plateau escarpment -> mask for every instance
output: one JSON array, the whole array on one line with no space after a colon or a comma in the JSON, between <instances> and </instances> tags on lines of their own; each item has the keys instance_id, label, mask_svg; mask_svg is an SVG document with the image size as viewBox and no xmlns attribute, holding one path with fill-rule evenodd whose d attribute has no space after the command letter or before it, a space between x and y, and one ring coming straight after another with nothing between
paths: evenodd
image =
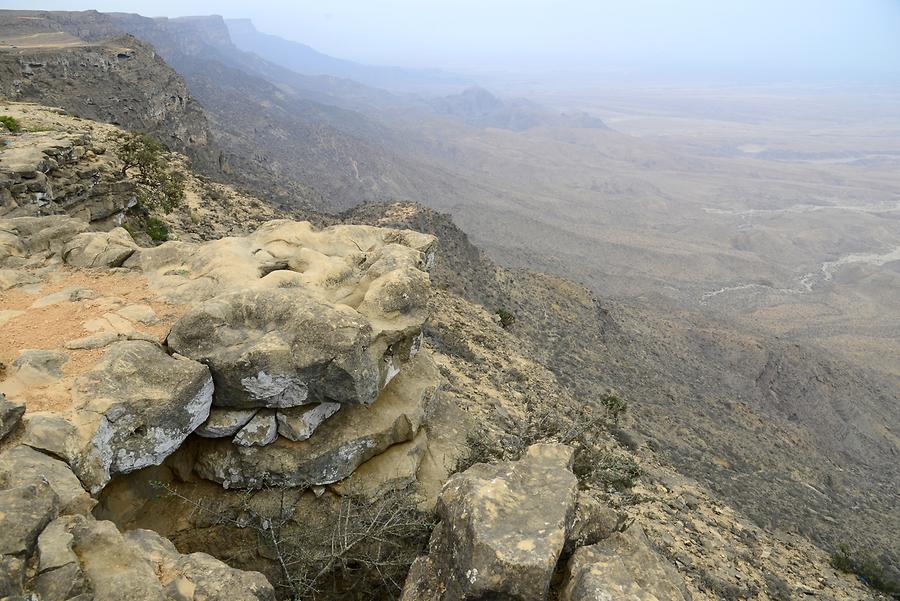
<instances>
[{"instance_id":1,"label":"plateau escarpment","mask_svg":"<svg viewBox=\"0 0 900 601\"><path fill-rule=\"evenodd\" d=\"M68 185L48 204L27 189L13 196L0 223L0 393L0 594L67 598L228 599L468 599L485 598L590 600L624 588L639 597L709 600L754 595L776 599L810 593L842 601L873 598L860 582L831 568L824 553L794 534L763 530L710 493L706 486L675 473L635 429L632 414L612 391L596 390L576 395L514 325L460 295L513 299L510 273L492 269L449 222L415 204L370 206L340 217L317 216L317 222L371 221L369 225L282 220L277 212L222 185L207 197L191 196L206 184L187 171L188 196L168 214L150 211L169 225L171 241L159 243L116 226L119 218L89 220L91 197ZM77 136L90 124L50 111L47 119ZM31 171L63 182L66 169L94 159L86 153L74 162ZM554 321L543 331L546 344L573 326ZM121 159L112 147L99 155L121 176ZM27 133L13 140L43 152L42 137ZM184 169L184 159L167 155L174 168ZM548 292L545 286L533 286L532 299Z\"/></svg>"}]
</instances>

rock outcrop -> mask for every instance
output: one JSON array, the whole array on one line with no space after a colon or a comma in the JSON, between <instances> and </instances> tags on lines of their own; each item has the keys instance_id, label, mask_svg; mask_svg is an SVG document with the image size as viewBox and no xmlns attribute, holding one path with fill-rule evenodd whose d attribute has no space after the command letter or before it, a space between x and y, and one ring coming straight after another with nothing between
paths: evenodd
<instances>
[{"instance_id":1,"label":"rock outcrop","mask_svg":"<svg viewBox=\"0 0 900 601\"><path fill-rule=\"evenodd\" d=\"M25 412L25 406L23 403L9 400L0 392L0 441L16 428Z\"/></svg>"},{"instance_id":2,"label":"rock outcrop","mask_svg":"<svg viewBox=\"0 0 900 601\"><path fill-rule=\"evenodd\" d=\"M114 224L124 217L123 212L136 203L136 191L133 182L123 177L114 164L114 158L105 154L106 147L94 143L91 133L26 132L8 138L0 159L0 217L30 216L66 213L89 223L100 225Z\"/></svg>"},{"instance_id":3,"label":"rock outcrop","mask_svg":"<svg viewBox=\"0 0 900 601\"><path fill-rule=\"evenodd\" d=\"M137 530L123 535L112 522L95 520L89 513L92 504L83 502L87 492L77 486L77 480L63 463L26 447L19 446L7 451L0 459L3 470L0 474L0 597L5 598L32 598L48 600L83 598L97 601L203 599L216 600L275 601L274 589L260 573L236 570L204 553L181 555L169 541L152 532Z\"/></svg>"},{"instance_id":4,"label":"rock outcrop","mask_svg":"<svg viewBox=\"0 0 900 601\"><path fill-rule=\"evenodd\" d=\"M430 357L421 352L405 365L400 373L381 393L372 405L348 405L323 422L308 439L295 441L283 436L266 446L233 444L225 438L194 440L193 450L196 454L195 470L200 476L220 483L227 488L257 488L277 486L299 487L334 483L349 477L357 467L395 445L412 440L419 432L424 422L426 410L440 383L440 377Z\"/></svg>"},{"instance_id":5,"label":"rock outcrop","mask_svg":"<svg viewBox=\"0 0 900 601\"><path fill-rule=\"evenodd\" d=\"M98 492L114 475L127 473L151 465L157 465L181 445L188 435L207 419L212 396L212 380L206 367L194 361L172 358L151 342L129 341L112 344L95 366L73 382L73 408L63 417L50 413L37 413L29 417L24 438L25 444L64 458L91 492Z\"/></svg>"},{"instance_id":6,"label":"rock outcrop","mask_svg":"<svg viewBox=\"0 0 900 601\"><path fill-rule=\"evenodd\" d=\"M438 513L442 521L432 535L428 556L420 558L413 564L404 589L403 599L407 601L432 600L460 601L492 598L516 601L542 601L546 599L551 579L574 518L577 480L572 472L573 450L563 445L533 445L519 461L494 464L479 464L449 478L438 500Z\"/></svg>"},{"instance_id":7,"label":"rock outcrop","mask_svg":"<svg viewBox=\"0 0 900 601\"><path fill-rule=\"evenodd\" d=\"M684 584L674 567L663 560L655 553L640 526L632 525L623 532L618 532L597 544L577 549L569 560L567 581L560 596L560 601L594 601L606 599L626 599L636 601L684 601L691 598L684 589Z\"/></svg>"}]
</instances>

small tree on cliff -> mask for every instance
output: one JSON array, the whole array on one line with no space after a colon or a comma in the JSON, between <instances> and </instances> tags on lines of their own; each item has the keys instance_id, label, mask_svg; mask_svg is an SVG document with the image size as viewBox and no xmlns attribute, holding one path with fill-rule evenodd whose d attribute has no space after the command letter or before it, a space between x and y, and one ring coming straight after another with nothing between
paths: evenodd
<instances>
[{"instance_id":1,"label":"small tree on cliff","mask_svg":"<svg viewBox=\"0 0 900 601\"><path fill-rule=\"evenodd\" d=\"M145 208L158 208L167 214L180 204L184 196L185 178L182 173L170 168L166 158L166 148L162 143L147 134L129 131L118 138L116 146L116 154L122 162L122 177L131 177L130 172L137 172L132 176L138 185L138 200Z\"/></svg>"}]
</instances>

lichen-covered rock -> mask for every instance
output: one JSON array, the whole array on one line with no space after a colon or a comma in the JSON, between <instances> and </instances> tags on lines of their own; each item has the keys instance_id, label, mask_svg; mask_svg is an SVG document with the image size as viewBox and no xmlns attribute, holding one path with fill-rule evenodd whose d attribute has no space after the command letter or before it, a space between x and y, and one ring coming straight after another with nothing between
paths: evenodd
<instances>
[{"instance_id":1,"label":"lichen-covered rock","mask_svg":"<svg viewBox=\"0 0 900 601\"><path fill-rule=\"evenodd\" d=\"M561 445L533 445L519 461L491 465L478 464L448 479L438 500L438 513L442 522L432 535L428 557L418 560L406 582L403 599L408 601L429 599L450 601L494 598L515 601L543 601L547 596L551 578L573 520L578 481L571 470L573 458L572 448Z\"/></svg>"},{"instance_id":2,"label":"lichen-covered rock","mask_svg":"<svg viewBox=\"0 0 900 601\"><path fill-rule=\"evenodd\" d=\"M180 319L169 334L168 343L177 353L208 364L215 380L215 406L239 408L265 407L278 408L298 406L313 401L331 400L335 402L368 404L374 401L386 376L382 371L387 344L374 339L371 327L359 314L345 306L334 306L317 300L303 290L272 289L268 290L246 290L224 294L197 306Z\"/></svg>"},{"instance_id":3,"label":"lichen-covered rock","mask_svg":"<svg viewBox=\"0 0 900 601\"><path fill-rule=\"evenodd\" d=\"M88 513L97 503L82 487L78 479L72 472L68 465L61 461L27 446L21 445L8 450L0 455L0 489L23 486L36 481L45 480L59 497L60 503L60 512L64 514L75 513Z\"/></svg>"},{"instance_id":4,"label":"lichen-covered rock","mask_svg":"<svg viewBox=\"0 0 900 601\"><path fill-rule=\"evenodd\" d=\"M277 411L278 433L289 440L296 441L307 440L324 421L336 413L342 406L338 403L325 402L297 407L281 409Z\"/></svg>"},{"instance_id":5,"label":"lichen-covered rock","mask_svg":"<svg viewBox=\"0 0 900 601\"><path fill-rule=\"evenodd\" d=\"M201 477L221 483L227 488L260 488L268 486L297 486L330 484L348 477L359 465L395 444L413 439L422 425L426 408L440 383L440 376L431 358L425 353L419 353L383 391L376 402L371 405L349 405L321 424L314 435L307 440L295 442L281 437L267 446L240 447L225 439L197 439L193 441L196 458L195 471Z\"/></svg>"},{"instance_id":6,"label":"lichen-covered rock","mask_svg":"<svg viewBox=\"0 0 900 601\"><path fill-rule=\"evenodd\" d=\"M264 409L256 413L252 419L238 431L233 440L235 444L246 447L255 446L264 446L273 443L278 435L278 425L276 420L275 411Z\"/></svg>"},{"instance_id":7,"label":"lichen-covered rock","mask_svg":"<svg viewBox=\"0 0 900 601\"><path fill-rule=\"evenodd\" d=\"M139 248L127 231L122 228L116 228L108 232L88 232L79 234L75 236L65 244L62 250L62 258L65 263L77 267L93 268L98 267L119 267Z\"/></svg>"},{"instance_id":8,"label":"lichen-covered rock","mask_svg":"<svg viewBox=\"0 0 900 601\"><path fill-rule=\"evenodd\" d=\"M7 397L0 392L0 440L6 437L20 422L25 411L25 407L24 403L17 402L6 398Z\"/></svg>"},{"instance_id":9,"label":"lichen-covered rock","mask_svg":"<svg viewBox=\"0 0 900 601\"><path fill-rule=\"evenodd\" d=\"M195 430L195 434L208 438L217 438L232 437L256 415L257 409L242 410L240 409L226 409L213 407L210 411L208 419L199 427Z\"/></svg>"},{"instance_id":10,"label":"lichen-covered rock","mask_svg":"<svg viewBox=\"0 0 900 601\"><path fill-rule=\"evenodd\" d=\"M560 597L560 601L594 601L610 599L620 599L632 601L686 601L691 598L685 589L684 584L676 569L665 561L654 551L641 527L634 524L623 532L617 533L597 544L577 549L569 561L567 579Z\"/></svg>"},{"instance_id":11,"label":"lichen-covered rock","mask_svg":"<svg viewBox=\"0 0 900 601\"><path fill-rule=\"evenodd\" d=\"M171 358L157 345L140 340L113 344L94 367L76 380L73 389L76 414L71 418L81 432L88 432L88 442L74 466L81 480L95 492L113 475L126 473L151 465L157 465L181 445L188 435L207 419L212 400L212 379L206 367L194 361Z\"/></svg>"},{"instance_id":12,"label":"lichen-covered rock","mask_svg":"<svg viewBox=\"0 0 900 601\"><path fill-rule=\"evenodd\" d=\"M207 367L194 361L170 357L157 344L141 341L128 341L112 344L97 364L75 380L72 391L73 409L66 414L33 414L28 421L22 443L64 458L84 485L92 493L99 491L112 476L159 464L179 446L208 417L212 396L212 380Z\"/></svg>"},{"instance_id":13,"label":"lichen-covered rock","mask_svg":"<svg viewBox=\"0 0 900 601\"><path fill-rule=\"evenodd\" d=\"M31 555L40 533L59 513L59 498L48 483L41 481L28 484L0 491L0 555L10 555L26 558Z\"/></svg>"},{"instance_id":14,"label":"lichen-covered rock","mask_svg":"<svg viewBox=\"0 0 900 601\"><path fill-rule=\"evenodd\" d=\"M17 557L0 555L0 599L18 599L22 597L24 591L25 571L25 562Z\"/></svg>"}]
</instances>

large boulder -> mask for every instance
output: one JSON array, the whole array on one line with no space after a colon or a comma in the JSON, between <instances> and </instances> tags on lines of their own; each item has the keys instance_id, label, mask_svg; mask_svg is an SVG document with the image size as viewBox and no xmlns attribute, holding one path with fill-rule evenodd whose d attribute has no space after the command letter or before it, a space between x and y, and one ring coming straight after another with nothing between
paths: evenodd
<instances>
[{"instance_id":1,"label":"large boulder","mask_svg":"<svg viewBox=\"0 0 900 601\"><path fill-rule=\"evenodd\" d=\"M65 263L72 266L92 268L101 267L119 267L139 248L127 231L122 228L116 228L109 232L87 232L76 235L63 246L61 257Z\"/></svg>"},{"instance_id":2,"label":"large boulder","mask_svg":"<svg viewBox=\"0 0 900 601\"><path fill-rule=\"evenodd\" d=\"M0 555L9 555L26 558L32 553L39 535L49 522L57 517L59 509L59 498L47 482L39 481L0 491Z\"/></svg>"},{"instance_id":3,"label":"large boulder","mask_svg":"<svg viewBox=\"0 0 900 601\"><path fill-rule=\"evenodd\" d=\"M72 387L73 409L68 415L34 414L29 420L23 442L27 445L64 457L83 484L93 493L98 492L112 476L159 464L182 444L188 435L207 419L212 399L212 379L205 365L186 359L177 359L167 355L157 344L141 341L127 341L112 344L97 364L76 379Z\"/></svg>"},{"instance_id":4,"label":"large boulder","mask_svg":"<svg viewBox=\"0 0 900 601\"><path fill-rule=\"evenodd\" d=\"M47 482L58 496L60 503L60 512L65 514L74 513L88 513L97 503L82 487L78 479L64 462L22 444L0 454L0 489L12 488L43 480Z\"/></svg>"},{"instance_id":5,"label":"large boulder","mask_svg":"<svg viewBox=\"0 0 900 601\"><path fill-rule=\"evenodd\" d=\"M388 349L388 341L375 341L370 325L358 313L345 306L335 306L319 301L303 290L265 289L227 293L199 305L190 311L176 323L168 337L168 345L180 354L209 365L215 380L215 406L236 408L269 407L273 408L292 407L315 401L328 400L343 403L372 403L387 377L386 363L383 358Z\"/></svg>"},{"instance_id":6,"label":"large boulder","mask_svg":"<svg viewBox=\"0 0 900 601\"><path fill-rule=\"evenodd\" d=\"M570 559L567 567L568 575L559 601L604 601L610 599L619 599L633 601L686 601L692 598L685 588L683 581L674 567L663 560L654 550L640 526L633 524L623 532L618 532L597 544L577 549Z\"/></svg>"},{"instance_id":7,"label":"large boulder","mask_svg":"<svg viewBox=\"0 0 900 601\"><path fill-rule=\"evenodd\" d=\"M171 331L167 342L176 352L209 365L216 382L215 406L235 408L289 408L312 402L371 403L417 347L431 285L425 268L434 237L425 234L364 226L336 226L317 231L308 222L270 221L249 236L225 238L201 244L174 242L136 252L124 265L141 269L154 289L171 302L191 306Z\"/></svg>"},{"instance_id":8,"label":"large boulder","mask_svg":"<svg viewBox=\"0 0 900 601\"><path fill-rule=\"evenodd\" d=\"M369 406L361 405L346 406L321 424L308 440L294 441L281 437L268 446L237 446L227 439L198 439L193 441L196 458L195 471L201 477L218 482L227 488L261 488L269 486L297 486L330 484L348 477L358 466L395 444L413 440L422 425L427 406L439 386L440 376L431 358L425 353L419 353L383 391L376 402Z\"/></svg>"},{"instance_id":9,"label":"large boulder","mask_svg":"<svg viewBox=\"0 0 900 601\"><path fill-rule=\"evenodd\" d=\"M492 599L515 601L544 601L548 593L550 581L573 520L578 481L572 472L573 450L563 445L533 445L519 461L491 465L479 464L449 478L439 498L437 507L441 522L432 535L428 556L417 560L406 582L403 599L408 601L429 599L446 601Z\"/></svg>"},{"instance_id":10,"label":"large boulder","mask_svg":"<svg viewBox=\"0 0 900 601\"><path fill-rule=\"evenodd\" d=\"M274 589L260 573L236 570L206 554L181 555L169 541L150 531L138 530L123 535L112 522L98 521L89 516L64 516L49 525L39 539L40 554L35 589L47 599L67 599L79 594L98 601L130 601L190 599L253 601L274 601Z\"/></svg>"},{"instance_id":11,"label":"large boulder","mask_svg":"<svg viewBox=\"0 0 900 601\"><path fill-rule=\"evenodd\" d=\"M205 553L180 554L171 542L152 531L137 529L124 534L129 545L137 550L153 567L163 587L176 599L183 597L211 601L274 601L275 597L273 588L261 573L237 570Z\"/></svg>"}]
</instances>

